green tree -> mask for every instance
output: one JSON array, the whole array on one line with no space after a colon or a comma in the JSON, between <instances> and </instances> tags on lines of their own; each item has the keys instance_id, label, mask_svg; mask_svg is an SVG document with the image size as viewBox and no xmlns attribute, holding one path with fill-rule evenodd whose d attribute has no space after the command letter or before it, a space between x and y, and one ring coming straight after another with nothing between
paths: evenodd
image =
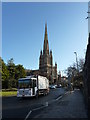
<instances>
[{"instance_id":1,"label":"green tree","mask_svg":"<svg viewBox=\"0 0 90 120\"><path fill-rule=\"evenodd\" d=\"M7 68L9 72L9 88L15 87L16 86L15 79L15 66L13 58L12 57L9 61L8 59Z\"/></svg>"},{"instance_id":2,"label":"green tree","mask_svg":"<svg viewBox=\"0 0 90 120\"><path fill-rule=\"evenodd\" d=\"M0 91L2 89L2 85L1 82L2 84L1 79L2 69L2 65L1 61L2 61L0 56Z\"/></svg>"},{"instance_id":3,"label":"green tree","mask_svg":"<svg viewBox=\"0 0 90 120\"><path fill-rule=\"evenodd\" d=\"M26 76L26 73L24 68L22 64L21 66L20 64L16 66L15 73L15 78L18 83L18 79Z\"/></svg>"},{"instance_id":4,"label":"green tree","mask_svg":"<svg viewBox=\"0 0 90 120\"><path fill-rule=\"evenodd\" d=\"M0 58L0 91L2 88L2 82L1 80L2 76L1 78L2 72L2 68L1 57Z\"/></svg>"},{"instance_id":5,"label":"green tree","mask_svg":"<svg viewBox=\"0 0 90 120\"><path fill-rule=\"evenodd\" d=\"M6 89L9 88L16 88L18 84L18 79L22 77L25 77L26 75L25 69L24 69L23 65L18 64L20 65L15 65L14 62L13 58L9 59L11 60L8 60L7 66L1 58L0 59L0 72L2 75L2 87Z\"/></svg>"},{"instance_id":6,"label":"green tree","mask_svg":"<svg viewBox=\"0 0 90 120\"><path fill-rule=\"evenodd\" d=\"M2 79L5 80L9 78L9 72L5 63L4 62L3 60L2 62Z\"/></svg>"},{"instance_id":7,"label":"green tree","mask_svg":"<svg viewBox=\"0 0 90 120\"><path fill-rule=\"evenodd\" d=\"M1 74L2 72L2 88L8 89L6 88L8 88L9 78L9 72L6 65L2 59L0 61L1 61L2 67Z\"/></svg>"},{"instance_id":8,"label":"green tree","mask_svg":"<svg viewBox=\"0 0 90 120\"><path fill-rule=\"evenodd\" d=\"M12 57L9 61L8 59L7 67L9 71L9 77L10 79L14 79L15 77L15 66L13 58Z\"/></svg>"}]
</instances>

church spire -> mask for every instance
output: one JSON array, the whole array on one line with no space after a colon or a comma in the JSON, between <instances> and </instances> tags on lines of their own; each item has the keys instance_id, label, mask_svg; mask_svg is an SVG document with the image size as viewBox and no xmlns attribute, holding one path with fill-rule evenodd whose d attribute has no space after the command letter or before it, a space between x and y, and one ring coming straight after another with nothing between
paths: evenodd
<instances>
[{"instance_id":1,"label":"church spire","mask_svg":"<svg viewBox=\"0 0 90 120\"><path fill-rule=\"evenodd\" d=\"M47 28L47 23L45 23L45 31L44 40L43 53L46 54L44 53L49 54L49 48L48 41Z\"/></svg>"},{"instance_id":2,"label":"church spire","mask_svg":"<svg viewBox=\"0 0 90 120\"><path fill-rule=\"evenodd\" d=\"M45 39L48 39L47 32L47 23L45 23Z\"/></svg>"}]
</instances>

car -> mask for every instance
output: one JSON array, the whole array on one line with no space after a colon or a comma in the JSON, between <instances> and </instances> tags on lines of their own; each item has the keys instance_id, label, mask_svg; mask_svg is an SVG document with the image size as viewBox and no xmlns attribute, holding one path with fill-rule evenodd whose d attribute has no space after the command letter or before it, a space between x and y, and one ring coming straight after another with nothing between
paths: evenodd
<instances>
[{"instance_id":1,"label":"car","mask_svg":"<svg viewBox=\"0 0 90 120\"><path fill-rule=\"evenodd\" d=\"M56 88L55 85L50 85L49 88L51 89L55 89Z\"/></svg>"},{"instance_id":2,"label":"car","mask_svg":"<svg viewBox=\"0 0 90 120\"><path fill-rule=\"evenodd\" d=\"M57 87L57 85L53 85L55 86L56 89Z\"/></svg>"},{"instance_id":3,"label":"car","mask_svg":"<svg viewBox=\"0 0 90 120\"><path fill-rule=\"evenodd\" d=\"M56 86L58 87L56 88L61 88L63 86L60 84Z\"/></svg>"}]
</instances>

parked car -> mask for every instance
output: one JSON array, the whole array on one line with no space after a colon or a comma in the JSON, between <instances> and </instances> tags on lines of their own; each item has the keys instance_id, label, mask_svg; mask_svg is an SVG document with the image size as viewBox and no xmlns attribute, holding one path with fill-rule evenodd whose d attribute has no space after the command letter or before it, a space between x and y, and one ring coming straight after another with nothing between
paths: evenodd
<instances>
[{"instance_id":1,"label":"parked car","mask_svg":"<svg viewBox=\"0 0 90 120\"><path fill-rule=\"evenodd\" d=\"M61 88L63 86L60 84L56 86L58 87L56 88Z\"/></svg>"},{"instance_id":2,"label":"parked car","mask_svg":"<svg viewBox=\"0 0 90 120\"><path fill-rule=\"evenodd\" d=\"M49 85L50 90L51 89L55 89L56 88L55 85Z\"/></svg>"},{"instance_id":3,"label":"parked car","mask_svg":"<svg viewBox=\"0 0 90 120\"><path fill-rule=\"evenodd\" d=\"M57 87L57 85L53 85L55 86L56 89Z\"/></svg>"}]
</instances>

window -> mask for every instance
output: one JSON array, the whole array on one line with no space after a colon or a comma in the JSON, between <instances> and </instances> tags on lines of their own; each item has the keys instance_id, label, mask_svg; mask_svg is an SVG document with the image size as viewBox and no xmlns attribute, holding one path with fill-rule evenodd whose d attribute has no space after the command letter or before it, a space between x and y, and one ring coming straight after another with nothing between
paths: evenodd
<instances>
[{"instance_id":1,"label":"window","mask_svg":"<svg viewBox=\"0 0 90 120\"><path fill-rule=\"evenodd\" d=\"M31 88L32 86L32 80L30 79L23 79L18 81L19 86L17 86L21 89L22 88Z\"/></svg>"}]
</instances>

